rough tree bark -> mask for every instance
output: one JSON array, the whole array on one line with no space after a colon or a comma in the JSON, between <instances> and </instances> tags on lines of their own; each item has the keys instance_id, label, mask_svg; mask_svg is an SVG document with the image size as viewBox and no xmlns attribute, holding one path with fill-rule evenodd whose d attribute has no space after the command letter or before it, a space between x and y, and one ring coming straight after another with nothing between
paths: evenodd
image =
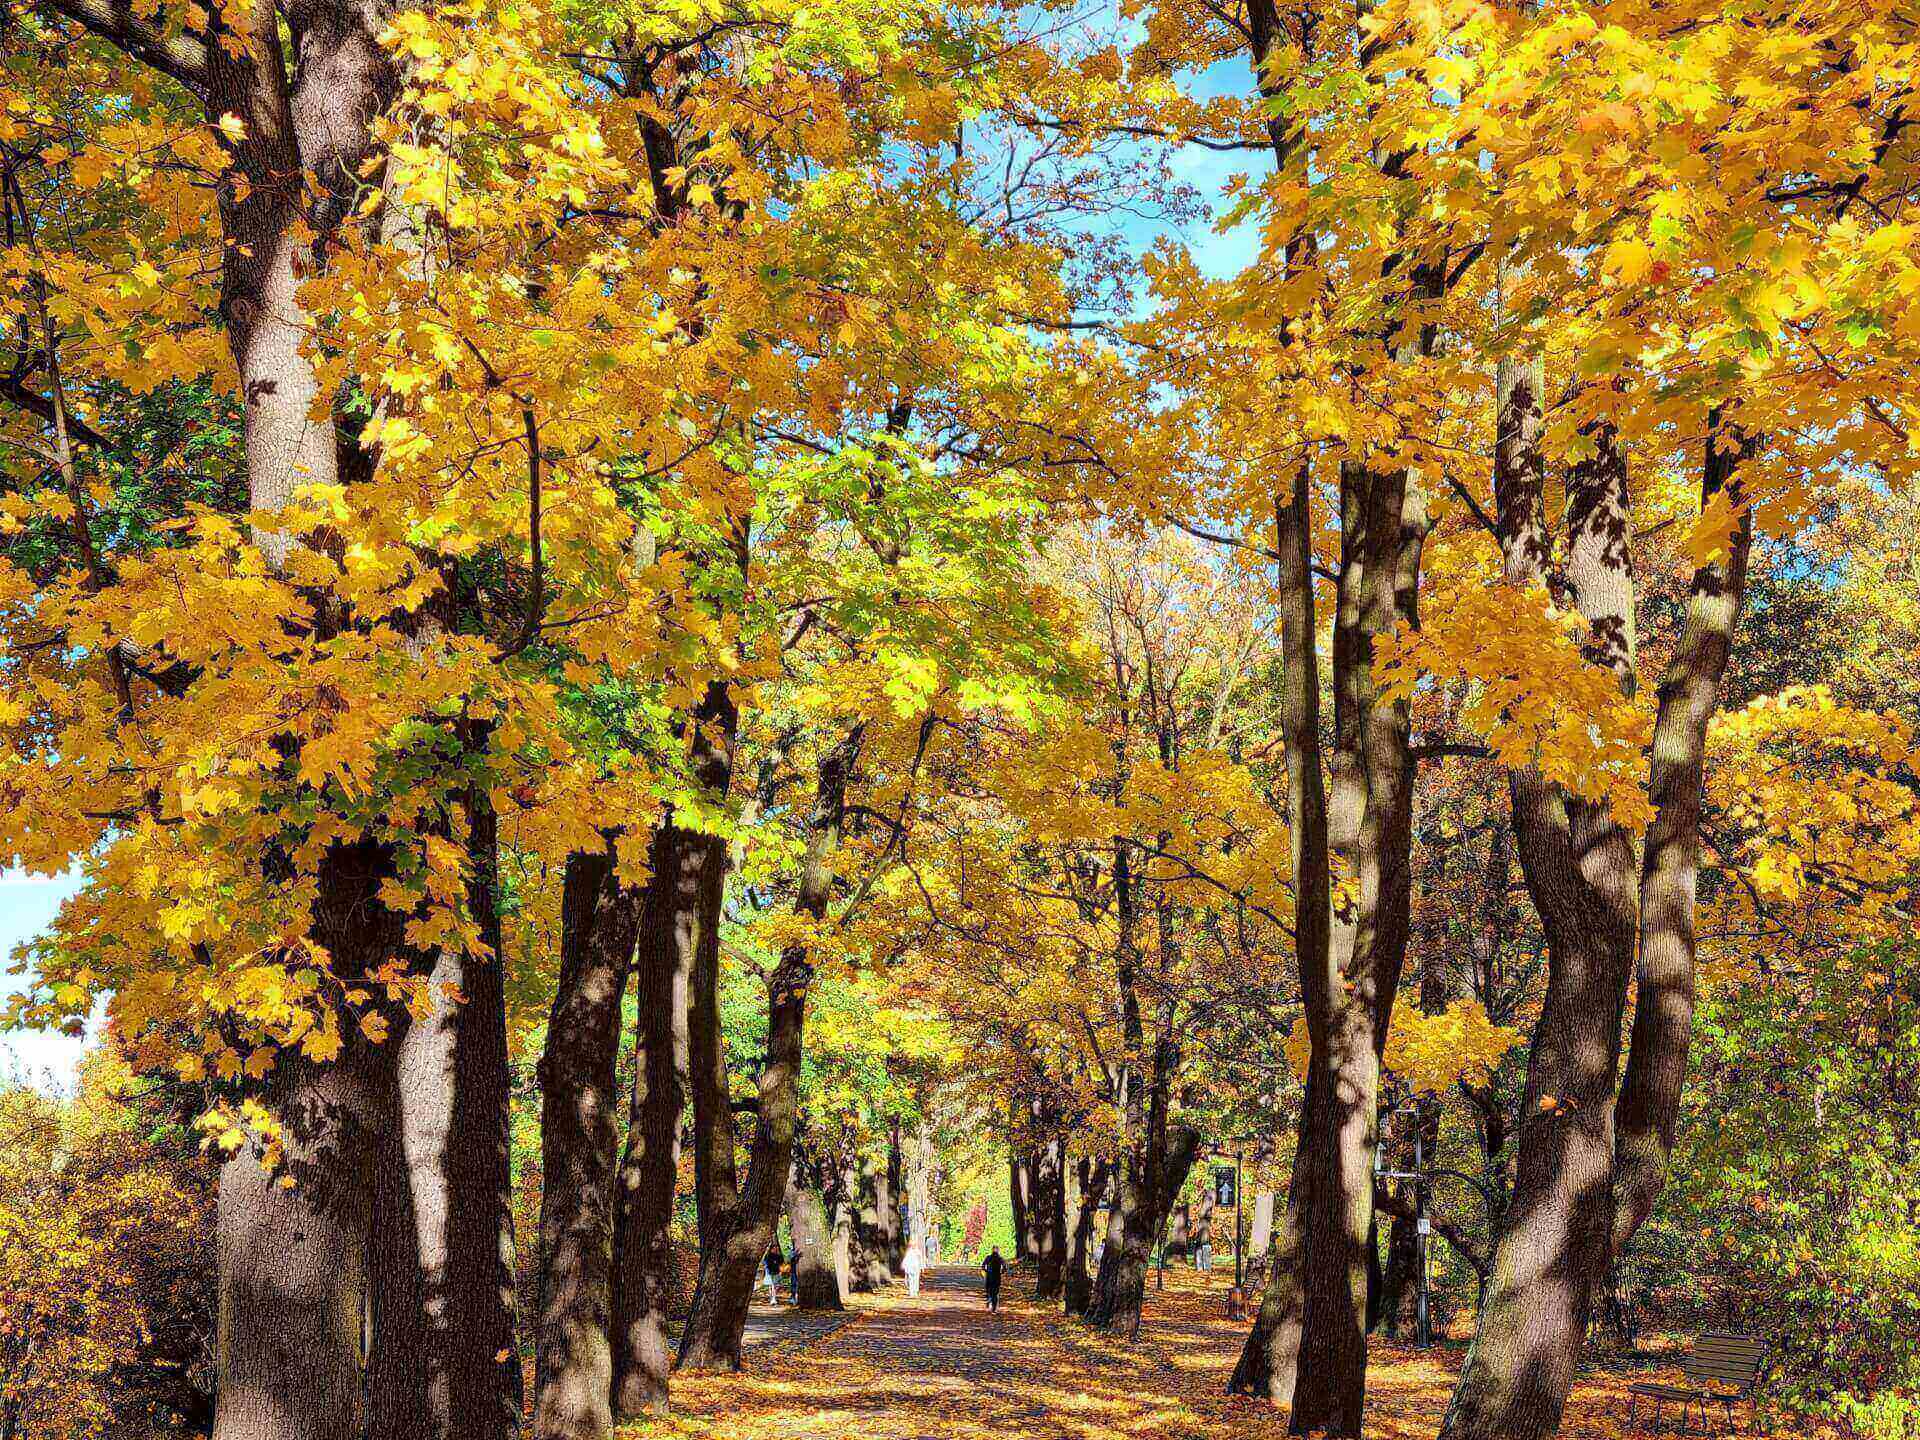
<instances>
[{"instance_id":1,"label":"rough tree bark","mask_svg":"<svg viewBox=\"0 0 1920 1440\"><path fill-rule=\"evenodd\" d=\"M887 1242L887 1258L890 1270L896 1275L903 1274L903 1263L909 1239L906 1221L905 1173L900 1121L898 1115L889 1119L886 1171L889 1199L882 1220Z\"/></svg>"},{"instance_id":2,"label":"rough tree bark","mask_svg":"<svg viewBox=\"0 0 1920 1440\"><path fill-rule=\"evenodd\" d=\"M694 896L692 949L687 998L688 1064L694 1123L696 1216L703 1268L721 1243L739 1202L735 1122L718 1003L719 927L729 856L727 837L714 829L684 829L675 844L681 894ZM739 713L730 689L718 680L710 685L697 711L689 738L689 763L703 803L717 812L724 807L732 784ZM746 563L746 538L743 531L736 535L735 550L744 571Z\"/></svg>"},{"instance_id":3,"label":"rough tree bark","mask_svg":"<svg viewBox=\"0 0 1920 1440\"><path fill-rule=\"evenodd\" d=\"M636 959L636 1048L634 1081L629 1100L628 1131L617 1178L612 1242L611 1307L613 1348L611 1404L616 1420L667 1412L673 1351L665 1326L673 1278L669 1227L672 1216L689 1059L688 992L698 934L702 858L682 845L682 834L669 823L656 830L650 859L651 873L641 911Z\"/></svg>"},{"instance_id":4,"label":"rough tree bark","mask_svg":"<svg viewBox=\"0 0 1920 1440\"><path fill-rule=\"evenodd\" d=\"M1754 520L1740 488L1740 468L1757 449L1757 442L1715 413L1709 423L1702 477L1702 507L1724 500L1734 506L1736 518L1726 555L1699 566L1693 577L1681 636L1660 686L1650 765L1649 798L1656 811L1644 844L1639 901L1641 929L1633 1020L1616 1124L1615 1213L1610 1244L1613 1258L1622 1255L1664 1188L1689 1055L1695 1001L1696 889L1701 843L1701 803L1706 735L1720 692L1745 595Z\"/></svg>"},{"instance_id":5,"label":"rough tree bark","mask_svg":"<svg viewBox=\"0 0 1920 1440\"><path fill-rule=\"evenodd\" d=\"M1302 991L1311 1046L1307 1094L1288 1204L1261 1308L1229 1387L1290 1404L1293 1433L1360 1434L1365 1398L1367 1258L1373 1219L1372 1162L1376 1138L1379 1061L1405 949L1409 893L1411 763L1406 706L1381 702L1370 672L1374 640L1413 613L1427 520L1423 486L1407 469L1376 467L1357 457L1340 465L1341 549L1333 648L1335 708L1332 803L1322 782L1306 468L1297 466L1289 499L1275 501L1285 687L1282 723L1292 817ZM1249 12L1256 70L1263 92L1276 85L1268 61L1290 39L1312 52L1311 16L1302 14L1290 38L1273 0L1253 0ZM1329 849L1343 855L1360 891L1351 918L1321 932ZM1294 172L1303 162L1305 137L1276 114L1268 133L1279 170ZM1414 324L1384 338L1397 356L1411 358L1430 344L1429 327ZM1312 264L1313 237L1296 234L1286 246L1290 273ZM1438 289L1436 270L1410 266L1410 295L1422 296ZM1404 166L1404 157L1388 156L1382 169Z\"/></svg>"},{"instance_id":6,"label":"rough tree bark","mask_svg":"<svg viewBox=\"0 0 1920 1440\"><path fill-rule=\"evenodd\" d=\"M810 946L801 939L786 946L768 982L769 1024L766 1063L759 1079L756 1132L746 1187L717 1246L703 1248L701 1273L679 1356L680 1368L739 1367L743 1332L755 1276L773 1241L790 1166L797 1106L797 1086L802 1057L806 996L814 974ZM832 862L844 824L849 783L864 740L864 726L857 726L819 758L807 847L794 906L796 913L817 922L825 916L832 885Z\"/></svg>"},{"instance_id":7,"label":"rough tree bark","mask_svg":"<svg viewBox=\"0 0 1920 1440\"><path fill-rule=\"evenodd\" d=\"M469 905L490 953L480 959L452 947L437 954L429 974L433 1010L408 1025L396 1042L397 1111L417 1242L424 1368L420 1376L430 1436L438 1440L507 1440L520 1430L521 1380L515 1337L509 1122L510 1081L498 904L496 819L484 788L468 792Z\"/></svg>"},{"instance_id":8,"label":"rough tree bark","mask_svg":"<svg viewBox=\"0 0 1920 1440\"><path fill-rule=\"evenodd\" d=\"M844 1304L852 1292L853 1240L853 1194L857 1187L853 1177L850 1157L843 1157L840 1163L825 1168L824 1198L829 1215L832 1233L832 1259L838 1296Z\"/></svg>"},{"instance_id":9,"label":"rough tree bark","mask_svg":"<svg viewBox=\"0 0 1920 1440\"><path fill-rule=\"evenodd\" d=\"M612 1430L611 1256L616 1138L614 1090L622 1003L645 891L620 883L611 846L569 856L562 887L560 968L539 1075L542 1091L542 1199L540 1215L541 1268L535 1342L536 1368L532 1432L537 1440L597 1440Z\"/></svg>"},{"instance_id":10,"label":"rough tree bark","mask_svg":"<svg viewBox=\"0 0 1920 1440\"><path fill-rule=\"evenodd\" d=\"M1694 871L1697 867L1700 754L1737 621L1751 531L1741 512L1728 556L1697 571L1682 639L1663 683L1655 723L1655 818L1636 890L1631 839L1603 808L1565 795L1530 770L1510 773L1515 836L1523 871L1547 936L1549 985L1533 1041L1519 1137L1518 1172L1489 1274L1476 1335L1442 1427L1445 1440L1540 1440L1557 1432L1599 1287L1615 1252L1645 1215L1663 1179L1691 1027ZM1606 422L1592 423L1593 455L1574 465L1568 481L1568 583L1590 628L1589 657L1632 685L1634 601L1625 456ZM1510 581L1536 583L1551 551L1541 494L1538 405L1529 368L1501 393L1495 492ZM1652 945L1642 957L1644 998L1635 1022L1641 1063L1622 1088L1634 1107L1624 1160L1627 1182L1616 1201L1616 1078L1635 942ZM1715 414L1710 420L1703 464L1703 501L1736 487L1738 465L1753 449Z\"/></svg>"},{"instance_id":11,"label":"rough tree bark","mask_svg":"<svg viewBox=\"0 0 1920 1440\"><path fill-rule=\"evenodd\" d=\"M222 1168L217 1209L220 1299L216 1354L220 1377L215 1433L222 1440L357 1440L362 1433L361 1316L370 1299L367 1293L372 1194L361 1182L378 1158L377 1136L384 1119L379 1070L386 1061L363 1042L351 1039L340 1057L324 1066L289 1058L269 1092L283 1126L284 1158L280 1172L295 1182L285 1189L251 1146L244 1147Z\"/></svg>"},{"instance_id":12,"label":"rough tree bark","mask_svg":"<svg viewBox=\"0 0 1920 1440\"><path fill-rule=\"evenodd\" d=\"M1076 1163L1077 1196L1071 1219L1069 1252L1064 1283L1064 1310L1068 1315L1085 1315L1090 1305L1093 1291L1093 1278L1089 1266L1095 1223L1107 1189L1109 1169L1108 1163L1083 1156Z\"/></svg>"},{"instance_id":13,"label":"rough tree bark","mask_svg":"<svg viewBox=\"0 0 1920 1440\"><path fill-rule=\"evenodd\" d=\"M1138 1321L1144 1301L1150 1254L1168 1219L1172 1195L1182 1186L1199 1149L1200 1133L1184 1125L1170 1129L1162 1118L1120 1173L1107 1238L1086 1319L1098 1328L1130 1332Z\"/></svg>"},{"instance_id":14,"label":"rough tree bark","mask_svg":"<svg viewBox=\"0 0 1920 1440\"><path fill-rule=\"evenodd\" d=\"M1031 1253L1031 1157L1019 1141L1018 1123L1010 1133L1010 1145L1014 1151L1009 1158L1009 1188L1013 1231L1012 1260L1023 1260Z\"/></svg>"},{"instance_id":15,"label":"rough tree bark","mask_svg":"<svg viewBox=\"0 0 1920 1440\"><path fill-rule=\"evenodd\" d=\"M869 1156L861 1153L856 1162L857 1187L853 1231L855 1250L851 1287L858 1293L871 1293L885 1288L893 1277L887 1257L883 1221L887 1205L884 1174L876 1168Z\"/></svg>"},{"instance_id":16,"label":"rough tree bark","mask_svg":"<svg viewBox=\"0 0 1920 1440\"><path fill-rule=\"evenodd\" d=\"M698 929L688 996L689 1066L694 1122L696 1217L703 1268L722 1245L739 1202L739 1183L735 1155L737 1139L718 1000L719 951L718 922L724 894L727 846L719 837L702 835L689 840L689 863L698 866Z\"/></svg>"},{"instance_id":17,"label":"rough tree bark","mask_svg":"<svg viewBox=\"0 0 1920 1440\"><path fill-rule=\"evenodd\" d=\"M785 1202L794 1251L794 1283L797 1307L802 1310L836 1311L844 1308L834 1260L831 1225L822 1196L822 1174L818 1160L803 1151L796 1151Z\"/></svg>"},{"instance_id":18,"label":"rough tree bark","mask_svg":"<svg viewBox=\"0 0 1920 1440\"><path fill-rule=\"evenodd\" d=\"M265 1097L282 1122L284 1159L277 1173L267 1171L253 1146L244 1147L222 1166L216 1221L220 1278L216 1358L220 1387L214 1427L217 1440L357 1440L363 1429L361 1354L363 1316L376 1307L369 1293L368 1258L373 1239L373 1191L367 1182L391 1128L391 1053L366 1041L351 1015L341 1017L345 1046L337 1059L324 1065L287 1054L269 1079ZM346 981L387 960L400 939L398 919L375 898L392 865L385 847L365 842L333 849L322 862L314 931Z\"/></svg>"},{"instance_id":19,"label":"rough tree bark","mask_svg":"<svg viewBox=\"0 0 1920 1440\"><path fill-rule=\"evenodd\" d=\"M1057 1137L1044 1140L1034 1153L1031 1170L1033 1181L1030 1221L1035 1241L1036 1300L1049 1301L1060 1299L1063 1290L1066 1255L1066 1180L1063 1143Z\"/></svg>"},{"instance_id":20,"label":"rough tree bark","mask_svg":"<svg viewBox=\"0 0 1920 1440\"><path fill-rule=\"evenodd\" d=\"M1319 736L1319 689L1315 610L1311 568L1311 518L1307 467L1297 467L1290 496L1276 506L1277 583L1283 663L1280 718L1287 773L1291 858L1296 890L1296 949L1303 983L1318 997L1333 983L1327 801ZM1310 1068L1288 1197L1274 1223L1268 1276L1255 1320L1229 1383L1230 1392L1263 1396L1278 1404L1292 1404L1305 1302L1300 1263L1303 1248L1299 1203L1316 1156L1306 1137L1317 1132L1317 1093L1325 1084L1318 1071ZM1278 20L1266 0L1255 0L1253 14L1266 17L1258 34L1268 46L1277 40ZM1283 158L1292 151L1292 139L1276 146Z\"/></svg>"},{"instance_id":21,"label":"rough tree bark","mask_svg":"<svg viewBox=\"0 0 1920 1440\"><path fill-rule=\"evenodd\" d=\"M428 1331L374 1336L373 1345L417 1346L423 1363L415 1415L428 1433L491 1436L512 1431L518 1371L495 1358L509 1304L496 1281L511 1242L501 1235L494 1096L505 1082L497 962L471 966L450 955L438 976L468 997L413 1028L409 1056L362 1062L355 1042L328 1068L289 1060L271 1092L287 1128L290 1189L237 1162L225 1169L220 1202L222 1321L216 1434L223 1440L359 1435L361 1429L360 1316L373 1313L389 1330L424 1323ZM217 190L223 233L221 310L239 378L250 509L268 517L284 508L299 486L337 483L343 447L304 347L319 325L301 304L300 281L323 266L373 152L371 125L395 96L396 70L377 36L387 17L382 6L357 0L300 0L286 7L248 6L179 30L98 0L49 0L49 5L197 95L210 122L231 114L242 123L225 144L230 165ZM394 959L398 945L364 864L378 847L344 843L323 858L317 871L316 929L334 928L326 947L336 957ZM387 1186L381 1256L405 1260L410 1222L429 1273L368 1298L364 1270L372 1239L375 1167L403 1156L412 1169L405 1190ZM292 540L263 522L254 535L271 568L285 564ZM394 1064L407 1063L422 1086L392 1094ZM478 1136L470 1155L449 1151L441 1141L449 1133ZM471 794L466 805L476 830L491 823ZM485 1245L491 1262L469 1270L465 1257ZM367 1378L376 1391L397 1382L392 1370Z\"/></svg>"}]
</instances>

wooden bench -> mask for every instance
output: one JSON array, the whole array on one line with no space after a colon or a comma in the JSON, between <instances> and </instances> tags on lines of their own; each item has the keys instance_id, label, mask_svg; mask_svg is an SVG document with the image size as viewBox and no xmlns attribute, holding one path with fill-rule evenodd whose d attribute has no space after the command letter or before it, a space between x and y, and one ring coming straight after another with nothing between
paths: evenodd
<instances>
[{"instance_id":1,"label":"wooden bench","mask_svg":"<svg viewBox=\"0 0 1920 1440\"><path fill-rule=\"evenodd\" d=\"M1728 1432L1734 1428L1735 1405L1745 1400L1751 1407L1754 1389L1763 1373L1770 1346L1765 1339L1729 1332L1711 1332L1701 1335L1681 1363L1685 1383L1677 1386L1643 1381L1630 1386L1629 1427L1638 1424L1637 1402L1644 1397L1653 1403L1653 1425L1657 1428L1666 1402L1680 1405L1679 1433L1706 1434L1716 1405L1723 1408Z\"/></svg>"}]
</instances>

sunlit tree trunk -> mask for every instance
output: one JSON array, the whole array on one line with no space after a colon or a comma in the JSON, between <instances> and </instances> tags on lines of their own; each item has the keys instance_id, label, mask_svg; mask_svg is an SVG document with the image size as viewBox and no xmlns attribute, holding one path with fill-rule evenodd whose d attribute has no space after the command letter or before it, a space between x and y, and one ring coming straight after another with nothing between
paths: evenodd
<instances>
[{"instance_id":1,"label":"sunlit tree trunk","mask_svg":"<svg viewBox=\"0 0 1920 1440\"><path fill-rule=\"evenodd\" d=\"M1077 1190L1076 1203L1071 1215L1069 1254L1064 1283L1064 1309L1068 1315L1084 1315L1092 1301L1093 1280L1089 1265L1097 1214L1108 1186L1109 1164L1083 1156L1076 1164Z\"/></svg>"},{"instance_id":2,"label":"sunlit tree trunk","mask_svg":"<svg viewBox=\"0 0 1920 1440\"><path fill-rule=\"evenodd\" d=\"M832 1233L831 1250L837 1295L843 1305L852 1292L854 1194L858 1188L850 1154L842 1157L827 1176L824 1192Z\"/></svg>"},{"instance_id":3,"label":"sunlit tree trunk","mask_svg":"<svg viewBox=\"0 0 1920 1440\"><path fill-rule=\"evenodd\" d=\"M1637 930L1631 840L1604 807L1567 796L1534 770L1515 769L1509 779L1516 840L1525 880L1539 912L1548 947L1548 986L1533 1039L1521 1115L1516 1183L1493 1259L1475 1338L1442 1428L1449 1440L1533 1440L1556 1433L1585 1335L1595 1290L1607 1268L1612 1220L1614 1101L1623 1013ZM1634 641L1625 457L1610 427L1598 421L1590 429L1591 451L1568 474L1568 582L1589 625L1588 656L1631 687ZM1496 492L1509 578L1520 585L1538 580L1548 553L1539 463L1522 452L1514 472L1496 472ZM1520 432L1533 425L1528 378L1503 398L1502 429Z\"/></svg>"},{"instance_id":4,"label":"sunlit tree trunk","mask_svg":"<svg viewBox=\"0 0 1920 1440\"><path fill-rule=\"evenodd\" d=\"M885 1211L884 1176L875 1166L871 1158L863 1153L856 1160L857 1186L853 1230L855 1260L852 1269L851 1288L858 1293L869 1293L885 1288L892 1278L891 1269L887 1261L882 1218Z\"/></svg>"},{"instance_id":5,"label":"sunlit tree trunk","mask_svg":"<svg viewBox=\"0 0 1920 1440\"><path fill-rule=\"evenodd\" d=\"M1644 844L1639 897L1641 928L1633 1022L1617 1115L1615 1209L1610 1245L1614 1258L1623 1254L1664 1188L1688 1061L1695 1003L1696 901L1705 746L1744 601L1754 519L1740 487L1740 468L1756 451L1758 442L1716 414L1710 417L1702 479L1702 507L1726 500L1736 508L1727 553L1695 569L1681 635L1660 685L1650 765L1649 799L1656 811Z\"/></svg>"},{"instance_id":6,"label":"sunlit tree trunk","mask_svg":"<svg viewBox=\"0 0 1920 1440\"><path fill-rule=\"evenodd\" d=\"M376 1195L370 1178L394 1129L391 1052L366 1040L351 1014L341 1016L344 1050L329 1063L313 1062L294 1052L281 1057L262 1096L280 1122L283 1160L270 1172L252 1144L241 1148L222 1168L216 1220L219 1274L216 1362L219 1378L215 1440L359 1440L364 1428L362 1359L368 1315L386 1310L368 1290ZM386 848L364 842L335 848L320 863L314 937L327 946L343 981L390 960L400 940L399 919L375 899L392 865Z\"/></svg>"},{"instance_id":7,"label":"sunlit tree trunk","mask_svg":"<svg viewBox=\"0 0 1920 1440\"><path fill-rule=\"evenodd\" d=\"M1033 1155L1032 1222L1035 1240L1036 1300L1047 1301L1059 1299L1062 1293L1066 1255L1066 1237L1065 1174L1062 1142L1056 1137L1043 1142Z\"/></svg>"},{"instance_id":8,"label":"sunlit tree trunk","mask_svg":"<svg viewBox=\"0 0 1920 1440\"><path fill-rule=\"evenodd\" d=\"M794 1285L798 1309L836 1311L844 1308L834 1261L831 1224L822 1197L820 1167L813 1157L804 1153L796 1153L786 1198L786 1209L794 1252Z\"/></svg>"},{"instance_id":9,"label":"sunlit tree trunk","mask_svg":"<svg viewBox=\"0 0 1920 1440\"><path fill-rule=\"evenodd\" d=\"M1327 802L1319 736L1319 685L1314 592L1312 587L1309 476L1305 463L1296 467L1290 492L1276 503L1277 588L1283 665L1279 718L1287 770L1291 859L1296 891L1296 949L1302 982L1325 988L1331 977L1331 921ZM1267 1279L1255 1320L1229 1383L1229 1390L1292 1404L1305 1299L1302 1269L1301 1201L1316 1154L1307 1137L1317 1133L1317 1093L1323 1083L1317 1070L1310 1069L1288 1196L1275 1220ZM1255 13L1265 15L1263 35L1270 44L1278 21L1264 0L1256 0ZM1284 162L1289 147L1276 143Z\"/></svg>"},{"instance_id":10,"label":"sunlit tree trunk","mask_svg":"<svg viewBox=\"0 0 1920 1440\"><path fill-rule=\"evenodd\" d=\"M768 981L769 1022L766 1061L759 1080L756 1131L746 1186L724 1240L703 1250L701 1274L677 1362L681 1368L739 1367L741 1345L754 1279L773 1240L788 1178L797 1114L797 1088L803 1050L805 1001L814 973L809 945L798 940L786 946ZM796 913L816 922L825 916L831 888L832 864L845 820L849 783L864 740L864 726L857 726L819 759L807 847L794 906Z\"/></svg>"},{"instance_id":11,"label":"sunlit tree trunk","mask_svg":"<svg viewBox=\"0 0 1920 1440\"><path fill-rule=\"evenodd\" d=\"M362 1177L371 1173L384 1104L379 1093L381 1060L362 1042L350 1042L349 1050L325 1067L290 1058L271 1092L282 1119L286 1155L280 1175L266 1170L252 1145L242 1148L221 1170L217 1220L220 1279L216 1361L221 1376L214 1431L217 1440L357 1440L362 1433L362 1318L367 1296L372 1194L362 1183L339 1184L335 1176Z\"/></svg>"},{"instance_id":12,"label":"sunlit tree trunk","mask_svg":"<svg viewBox=\"0 0 1920 1440\"><path fill-rule=\"evenodd\" d=\"M886 1176L889 1199L882 1216L889 1269L896 1275L903 1274L903 1262L909 1240L906 1223L905 1172L899 1116L889 1118Z\"/></svg>"},{"instance_id":13,"label":"sunlit tree trunk","mask_svg":"<svg viewBox=\"0 0 1920 1440\"><path fill-rule=\"evenodd\" d=\"M423 1377L431 1436L438 1440L504 1440L519 1431L521 1387L515 1332L508 1107L511 1089L497 895L497 839L492 808L483 787L467 794L470 863L469 904L489 953L478 957L452 947L439 952L430 971L432 1010L409 1025L397 1042L398 1115L417 1237L427 1365Z\"/></svg>"},{"instance_id":14,"label":"sunlit tree trunk","mask_svg":"<svg viewBox=\"0 0 1920 1440\"><path fill-rule=\"evenodd\" d=\"M1566 796L1530 770L1511 773L1515 838L1548 945L1549 985L1533 1041L1518 1139L1518 1173L1490 1270L1476 1335L1441 1431L1446 1440L1536 1440L1557 1433L1599 1288L1613 1256L1648 1212L1661 1185L1684 1073L1692 1013L1693 875L1697 865L1701 751L1737 620L1751 530L1743 513L1726 558L1697 571L1684 630L1659 696L1650 792L1657 808L1636 890L1632 841L1603 808ZM1632 684L1634 602L1625 457L1609 426L1594 422L1592 455L1575 464L1568 480L1568 583L1589 626L1588 657ZM1509 578L1519 585L1538 579L1549 551L1537 453L1537 412L1522 371L1502 404L1496 490ZM1715 416L1703 460L1703 501L1732 487L1751 445L1731 435ZM1625 1002L1638 944L1643 994L1635 1019L1637 1059L1622 1087L1621 1104L1633 1106L1629 1130L1617 1136L1615 1095Z\"/></svg>"},{"instance_id":15,"label":"sunlit tree trunk","mask_svg":"<svg viewBox=\"0 0 1920 1440\"><path fill-rule=\"evenodd\" d=\"M562 890L560 967L540 1069L542 1162L541 1255L533 1433L537 1440L596 1440L610 1432L613 1367L611 1316L612 1237L616 1135L614 1091L622 1002L638 927L642 891L619 882L611 848L569 856Z\"/></svg>"},{"instance_id":16,"label":"sunlit tree trunk","mask_svg":"<svg viewBox=\"0 0 1920 1440\"><path fill-rule=\"evenodd\" d=\"M673 1350L665 1326L673 1278L670 1238L682 1117L687 1102L688 992L698 934L702 858L692 854L670 822L655 832L636 957L636 1056L626 1138L616 1185L612 1255L613 1413L618 1420L667 1411Z\"/></svg>"},{"instance_id":17,"label":"sunlit tree trunk","mask_svg":"<svg viewBox=\"0 0 1920 1440\"><path fill-rule=\"evenodd\" d=\"M724 892L727 846L721 838L703 835L689 838L689 862L698 866L697 903L698 932L689 983L688 1012L690 1084L694 1124L696 1216L703 1265L722 1246L739 1202L739 1185L735 1154L737 1139L718 998L719 972L718 924Z\"/></svg>"},{"instance_id":18,"label":"sunlit tree trunk","mask_svg":"<svg viewBox=\"0 0 1920 1440\"><path fill-rule=\"evenodd\" d=\"M1013 1152L1009 1158L1009 1187L1013 1232L1013 1251L1008 1260L1026 1259L1032 1249L1031 1232L1031 1156L1021 1145L1018 1118L1010 1132L1009 1142Z\"/></svg>"}]
</instances>

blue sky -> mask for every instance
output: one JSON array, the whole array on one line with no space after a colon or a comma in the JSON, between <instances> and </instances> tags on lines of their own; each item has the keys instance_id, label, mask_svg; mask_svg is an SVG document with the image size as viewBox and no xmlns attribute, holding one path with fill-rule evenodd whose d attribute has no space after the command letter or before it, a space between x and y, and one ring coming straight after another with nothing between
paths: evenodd
<instances>
[{"instance_id":1,"label":"blue sky","mask_svg":"<svg viewBox=\"0 0 1920 1440\"><path fill-rule=\"evenodd\" d=\"M39 934L54 918L62 901L77 888L77 876L68 875L50 879L12 870L0 872L0 1002L19 991L21 978L7 973L15 947ZM70 1089L84 1042L64 1035L17 1031L0 1031L0 1083L22 1079L48 1089Z\"/></svg>"}]
</instances>

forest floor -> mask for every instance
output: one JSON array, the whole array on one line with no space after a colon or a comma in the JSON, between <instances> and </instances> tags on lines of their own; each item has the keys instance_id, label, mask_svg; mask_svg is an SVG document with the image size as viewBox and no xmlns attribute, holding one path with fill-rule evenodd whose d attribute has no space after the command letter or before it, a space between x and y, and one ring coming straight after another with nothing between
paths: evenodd
<instances>
[{"instance_id":1,"label":"forest floor","mask_svg":"<svg viewBox=\"0 0 1920 1440\"><path fill-rule=\"evenodd\" d=\"M950 1267L929 1271L921 1297L908 1298L903 1287L855 1298L841 1324L756 1305L746 1369L740 1374L675 1377L675 1418L623 1429L622 1440L663 1440L671 1435L720 1440L1199 1440L1231 1434L1238 1440L1280 1440L1286 1428L1272 1407L1222 1393L1246 1329L1223 1315L1227 1277L1170 1272L1164 1290L1151 1288L1137 1345L1103 1337L1031 1300L1031 1275L1016 1274L999 1314L985 1311L978 1271ZM1369 1376L1368 1435L1383 1440L1433 1440L1465 1347L1446 1344L1424 1353L1375 1337ZM1563 1433L1567 1440L1612 1440L1626 1434L1627 1386L1663 1372L1657 1364L1592 1368L1575 1391Z\"/></svg>"}]
</instances>

